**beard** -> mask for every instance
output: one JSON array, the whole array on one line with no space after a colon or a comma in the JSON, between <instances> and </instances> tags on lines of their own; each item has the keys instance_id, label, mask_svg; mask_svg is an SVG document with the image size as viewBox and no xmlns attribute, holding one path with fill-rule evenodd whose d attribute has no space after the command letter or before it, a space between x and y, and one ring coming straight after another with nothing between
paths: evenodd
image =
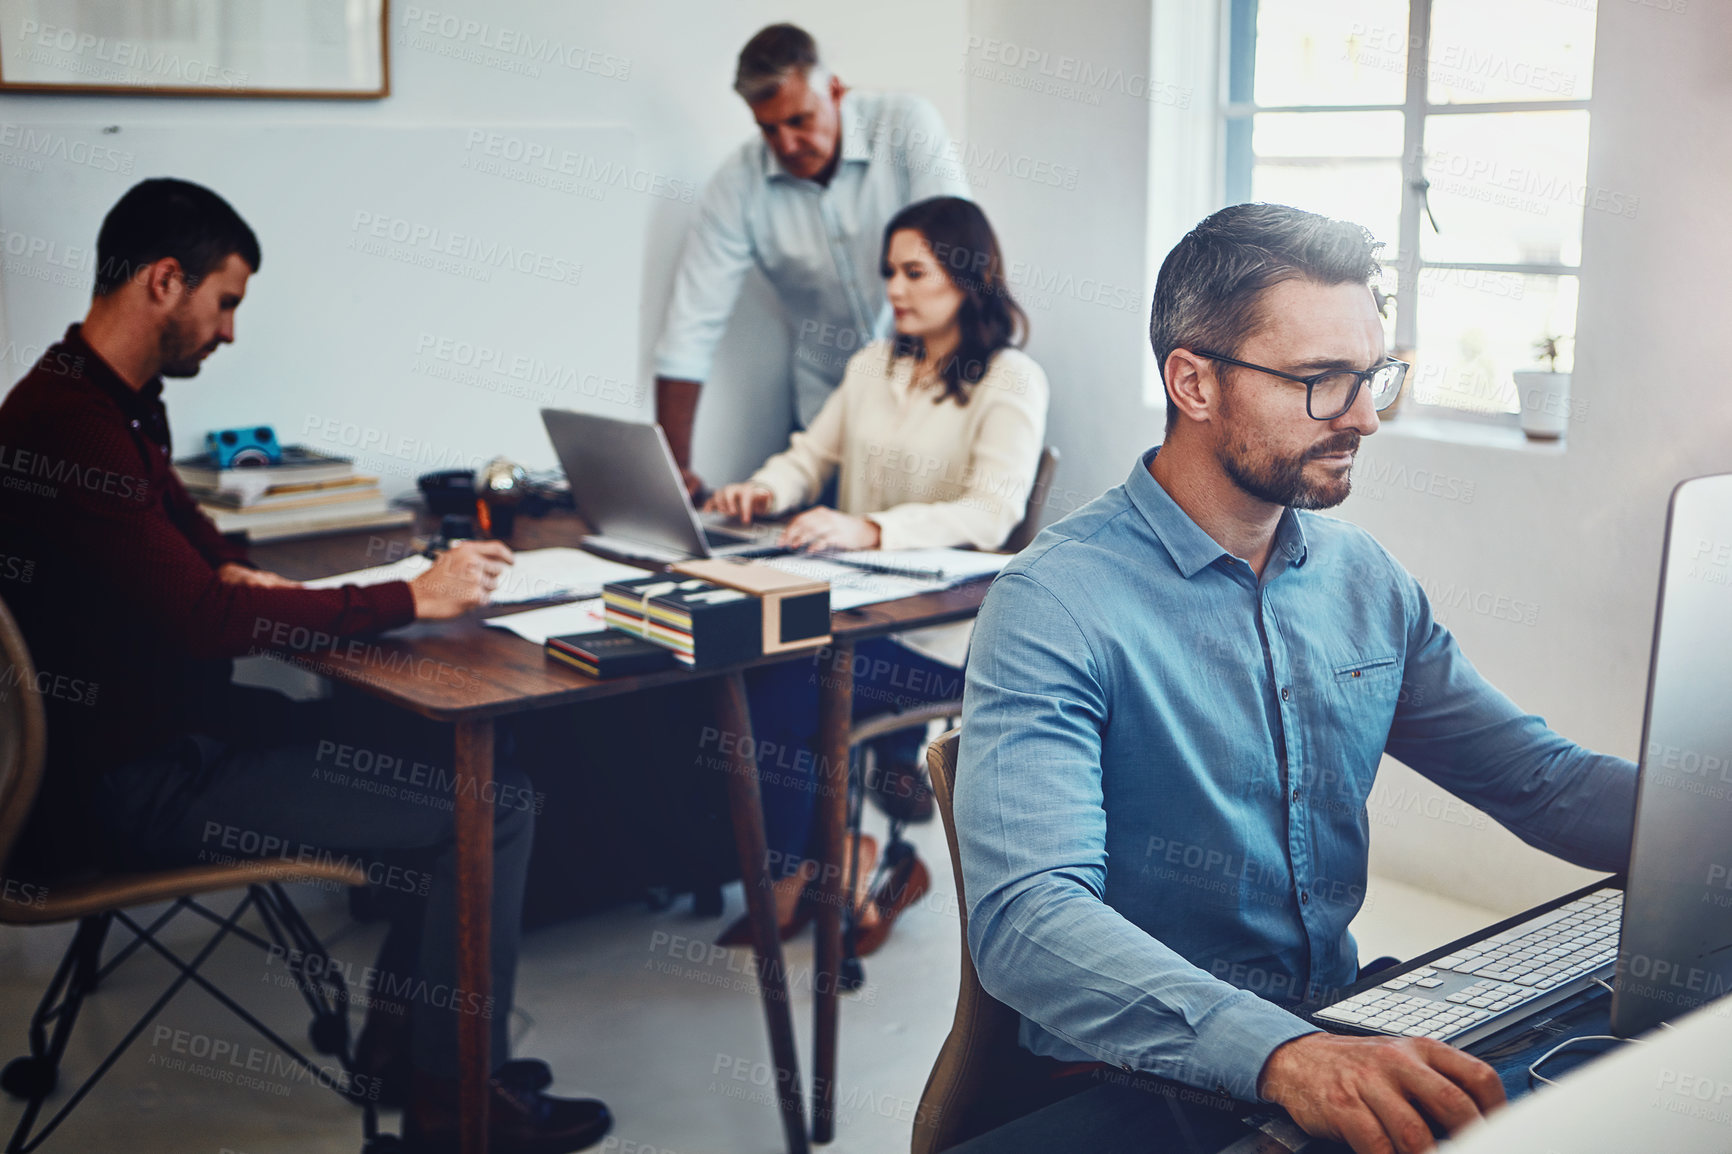
<instances>
[{"instance_id":1,"label":"beard","mask_svg":"<svg viewBox=\"0 0 1732 1154\"><path fill-rule=\"evenodd\" d=\"M1293 456L1278 456L1262 446L1255 445L1241 433L1229 433L1225 445L1216 449L1217 460L1230 480L1245 493L1267 503L1304 510L1329 509L1341 504L1351 492L1351 471L1321 482L1307 480L1304 469L1315 458L1336 453L1357 451L1362 434L1347 430L1304 452ZM1224 405L1223 418L1229 416Z\"/></svg>"},{"instance_id":2,"label":"beard","mask_svg":"<svg viewBox=\"0 0 1732 1154\"><path fill-rule=\"evenodd\" d=\"M171 315L160 337L161 375L171 378L191 378L199 373L204 357L214 350L219 342L215 340L202 344L198 343L197 334L182 316Z\"/></svg>"}]
</instances>

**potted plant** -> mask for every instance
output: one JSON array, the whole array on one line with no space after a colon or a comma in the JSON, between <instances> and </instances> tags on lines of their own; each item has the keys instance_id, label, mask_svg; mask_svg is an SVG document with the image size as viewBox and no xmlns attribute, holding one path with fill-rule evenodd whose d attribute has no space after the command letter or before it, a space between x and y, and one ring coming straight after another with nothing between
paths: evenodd
<instances>
[{"instance_id":1,"label":"potted plant","mask_svg":"<svg viewBox=\"0 0 1732 1154\"><path fill-rule=\"evenodd\" d=\"M1520 423L1524 433L1531 440L1553 441L1562 437L1571 415L1570 392L1571 373L1557 371L1561 342L1567 338L1556 335L1545 335L1533 344L1539 361L1545 364L1545 369L1517 370L1513 375L1521 407Z\"/></svg>"}]
</instances>

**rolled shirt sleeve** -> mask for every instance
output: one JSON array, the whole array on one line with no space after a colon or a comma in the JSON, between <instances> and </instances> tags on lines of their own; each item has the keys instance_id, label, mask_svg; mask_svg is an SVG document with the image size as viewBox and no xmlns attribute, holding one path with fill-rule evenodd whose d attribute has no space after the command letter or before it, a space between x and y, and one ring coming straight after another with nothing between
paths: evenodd
<instances>
[{"instance_id":1,"label":"rolled shirt sleeve","mask_svg":"<svg viewBox=\"0 0 1732 1154\"><path fill-rule=\"evenodd\" d=\"M980 614L966 677L965 707L955 793L956 821L969 919L969 944L983 987L1036 1024L1096 1059L1257 1101L1257 1080L1273 1049L1316 1028L1272 1003L1208 974L1106 905L1107 852L1101 763L1103 731L1111 713L1103 669L1082 630L1049 590L1027 576L1012 573L995 583Z\"/></svg>"},{"instance_id":2,"label":"rolled shirt sleeve","mask_svg":"<svg viewBox=\"0 0 1732 1154\"><path fill-rule=\"evenodd\" d=\"M675 279L674 290L654 357L657 376L700 381L708 379L715 349L722 338L747 273L755 261L746 221L750 174L743 153L732 159L711 181L702 198L697 221L688 238Z\"/></svg>"}]
</instances>

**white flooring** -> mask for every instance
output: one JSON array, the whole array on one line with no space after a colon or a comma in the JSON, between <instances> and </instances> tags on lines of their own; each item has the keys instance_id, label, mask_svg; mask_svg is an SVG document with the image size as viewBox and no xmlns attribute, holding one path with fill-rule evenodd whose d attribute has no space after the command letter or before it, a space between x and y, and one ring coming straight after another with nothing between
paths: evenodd
<instances>
[{"instance_id":1,"label":"white flooring","mask_svg":"<svg viewBox=\"0 0 1732 1154\"><path fill-rule=\"evenodd\" d=\"M686 900L659 914L636 905L527 935L520 966L514 1052L546 1059L557 1073L556 1092L602 1097L615 1112L615 1132L596 1149L617 1154L770 1154L783 1148L771 1091L767 1040L747 950L713 954L707 945L725 922L693 919ZM913 831L933 875L933 892L904 915L885 949L866 961L866 986L842 1001L837 1136L829 1152L883 1154L907 1149L911 1118L932 1060L951 1022L960 949L955 894L941 830L935 823ZM174 1040L152 1043L157 1031L148 1028L47 1145L44 1152L259 1154L360 1150L360 1112L317 1086L276 1074L257 1087L213 1079L207 1071L172 1067ZM1395 882L1372 879L1365 911L1355 925L1364 961L1382 954L1408 956L1495 920L1496 915ZM0 1061L24 1051L26 1021L69 934L68 929L0 930ZM86 1004L64 1070L75 1079L88 1072L167 980L168 967L154 958L137 957ZM271 974L252 947L229 943L210 964L211 975L294 1042L305 1038L305 1012L295 991L270 984ZM192 988L165 1008L157 1022L173 1029L232 1043L243 1050L258 1039L203 992ZM366 966L381 935L378 927L351 924L340 899L309 890L303 909L338 957ZM787 946L803 1082L810 1088L811 945L807 934ZM0 1094L0 1133L10 1134L19 1104ZM728 919L744 906L738 885L728 889ZM65 1100L66 1079L50 1108Z\"/></svg>"}]
</instances>

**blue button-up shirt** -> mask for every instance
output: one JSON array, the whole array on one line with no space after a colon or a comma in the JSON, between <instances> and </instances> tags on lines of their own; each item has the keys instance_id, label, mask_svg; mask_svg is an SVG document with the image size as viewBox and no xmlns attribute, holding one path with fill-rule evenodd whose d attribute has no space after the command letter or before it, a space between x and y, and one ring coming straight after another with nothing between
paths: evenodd
<instances>
[{"instance_id":1,"label":"blue button-up shirt","mask_svg":"<svg viewBox=\"0 0 1732 1154\"><path fill-rule=\"evenodd\" d=\"M940 117L927 101L908 94L846 92L841 103L840 158L828 186L789 175L762 138L747 142L725 162L707 187L683 256L655 360L657 375L681 379L707 380L713 355L734 307L746 272L755 264L765 274L789 312L794 337L794 410L800 428L807 426L842 378L848 360L876 335L888 331L888 311L880 269L883 230L895 213L909 204L938 195L970 196L968 182Z\"/></svg>"},{"instance_id":2,"label":"blue button-up shirt","mask_svg":"<svg viewBox=\"0 0 1732 1154\"><path fill-rule=\"evenodd\" d=\"M1531 844L1589 868L1623 869L1629 855L1636 766L1569 743L1486 682L1433 617L1423 589L1368 533L1342 520L1290 509L1282 515L1261 580L1192 521L1148 472L1151 451L1122 484L1047 530L999 576L982 606L969 659L955 802L972 953L985 989L1023 1014L1022 1044L1034 1052L1067 1061L1099 1060L1256 1100L1256 1082L1271 1051L1312 1028L1286 1008L1354 981L1359 960L1348 926L1364 899L1368 853L1367 799L1384 752L1486 811Z\"/></svg>"}]
</instances>

